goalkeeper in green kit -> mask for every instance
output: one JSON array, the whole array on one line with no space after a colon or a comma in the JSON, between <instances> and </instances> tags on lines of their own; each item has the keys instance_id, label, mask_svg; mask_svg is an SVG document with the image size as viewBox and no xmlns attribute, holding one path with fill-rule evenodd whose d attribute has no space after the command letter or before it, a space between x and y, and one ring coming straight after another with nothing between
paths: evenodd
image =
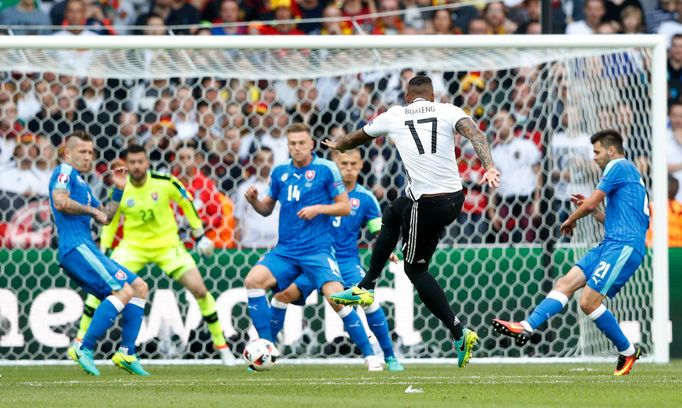
<instances>
[{"instance_id":1,"label":"goalkeeper in green kit","mask_svg":"<svg viewBox=\"0 0 682 408\"><path fill-rule=\"evenodd\" d=\"M154 263L170 277L181 284L190 291L197 301L202 315L207 324L212 337L214 348L220 355L224 365L236 365L235 358L227 344L218 318L215 299L207 289L195 262L179 238L175 215L171 202L176 203L182 210L190 225L197 249L202 255L210 256L214 248L213 242L204 235L203 225L192 203L193 198L180 181L170 175L149 171L149 161L145 148L132 144L125 153L125 160L129 175L129 180L124 191L120 206L110 225L103 228L101 238L101 249L106 250L111 247L121 216L123 219L123 238L110 257L132 271L137 273L149 263ZM76 341L80 341L89 326L96 308L100 305L100 300L88 294Z\"/></svg>"}]
</instances>

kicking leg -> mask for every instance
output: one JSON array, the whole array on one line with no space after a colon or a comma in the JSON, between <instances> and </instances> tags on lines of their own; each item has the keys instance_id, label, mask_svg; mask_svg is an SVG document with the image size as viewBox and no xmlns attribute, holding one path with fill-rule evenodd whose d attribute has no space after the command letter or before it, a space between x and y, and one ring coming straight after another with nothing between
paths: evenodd
<instances>
[{"instance_id":1,"label":"kicking leg","mask_svg":"<svg viewBox=\"0 0 682 408\"><path fill-rule=\"evenodd\" d=\"M138 277L130 284L133 290L133 296L128 303L122 310L122 335L121 346L111 359L115 365L134 375L148 376L149 374L141 365L138 360L136 354L136 341L143 321L145 305L145 301L148 293L148 286L142 279Z\"/></svg>"},{"instance_id":2,"label":"kicking leg","mask_svg":"<svg viewBox=\"0 0 682 408\"><path fill-rule=\"evenodd\" d=\"M257 264L250 271L246 277L244 283L247 291L248 301L248 309L252 322L260 337L268 340L272 342L273 340L271 329L271 312L266 295L266 290L275 286L277 282L271 271L265 265Z\"/></svg>"},{"instance_id":3,"label":"kicking leg","mask_svg":"<svg viewBox=\"0 0 682 408\"><path fill-rule=\"evenodd\" d=\"M80 343L84 337L90 325L96 309L100 305L101 301L91 294L87 294L84 307L83 314L80 320L79 325L79 329L76 336L76 341Z\"/></svg>"},{"instance_id":4,"label":"kicking leg","mask_svg":"<svg viewBox=\"0 0 682 408\"><path fill-rule=\"evenodd\" d=\"M524 320L520 322L511 322L498 319L493 319L492 324L493 328L498 332L504 335L514 338L517 345L522 347L529 341L533 331L562 310L575 291L585 286L586 281L585 276L580 267L574 266L567 274L558 279L552 291L537 305L529 316Z\"/></svg>"}]
</instances>

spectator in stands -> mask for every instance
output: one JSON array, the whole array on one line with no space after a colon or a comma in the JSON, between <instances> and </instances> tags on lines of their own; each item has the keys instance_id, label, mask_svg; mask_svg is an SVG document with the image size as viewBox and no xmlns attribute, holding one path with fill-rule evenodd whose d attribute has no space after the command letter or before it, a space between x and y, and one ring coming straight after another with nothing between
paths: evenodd
<instances>
[{"instance_id":1,"label":"spectator in stands","mask_svg":"<svg viewBox=\"0 0 682 408\"><path fill-rule=\"evenodd\" d=\"M20 0L16 6L4 9L0 14L0 24L13 26L11 31L15 35L50 35L50 30L45 28L39 29L35 28L27 29L18 28L24 26L47 26L51 25L50 20L46 13L36 6L39 4L33 0Z\"/></svg>"},{"instance_id":2,"label":"spectator in stands","mask_svg":"<svg viewBox=\"0 0 682 408\"><path fill-rule=\"evenodd\" d=\"M646 23L646 29L647 33L656 33L663 22L675 20L676 8L676 4L678 0L660 0L657 8L646 13L645 19Z\"/></svg>"},{"instance_id":3,"label":"spectator in stands","mask_svg":"<svg viewBox=\"0 0 682 408\"><path fill-rule=\"evenodd\" d=\"M482 18L477 17L469 20L467 31L467 34L474 35L487 35L492 33L492 28L488 22Z\"/></svg>"},{"instance_id":4,"label":"spectator in stands","mask_svg":"<svg viewBox=\"0 0 682 408\"><path fill-rule=\"evenodd\" d=\"M682 203L676 198L680 189L680 182L670 174L668 174L668 247L682 247ZM653 244L653 217L655 215L652 210L651 215L650 227L647 233L647 246L651 247Z\"/></svg>"},{"instance_id":5,"label":"spectator in stands","mask_svg":"<svg viewBox=\"0 0 682 408\"><path fill-rule=\"evenodd\" d=\"M84 130L88 127L79 117L77 110L77 102L80 96L80 90L79 86L73 85L68 85L60 89L56 104L53 104L53 100L49 93L45 94L43 99L48 104L44 104L43 108L28 125L29 130L35 134L41 134L49 138L51 142L54 146L60 146L64 136L70 134L75 130Z\"/></svg>"},{"instance_id":6,"label":"spectator in stands","mask_svg":"<svg viewBox=\"0 0 682 408\"><path fill-rule=\"evenodd\" d=\"M110 123L106 129L106 134L109 142L107 147L102 150L103 157L105 161L110 162L119 157L121 152L127 148L131 144L135 144L144 145L139 124L139 116L134 112L123 111L117 115L115 123Z\"/></svg>"},{"instance_id":7,"label":"spectator in stands","mask_svg":"<svg viewBox=\"0 0 682 408\"><path fill-rule=\"evenodd\" d=\"M606 13L606 8L604 0L584 0L584 11L585 19L583 20L571 22L566 28L566 34L572 35L589 34L595 34Z\"/></svg>"},{"instance_id":8,"label":"spectator in stands","mask_svg":"<svg viewBox=\"0 0 682 408\"><path fill-rule=\"evenodd\" d=\"M676 34L672 37L671 46L668 53L668 64L667 68L668 88L668 98L669 104L673 102L679 101L682 96L682 34Z\"/></svg>"},{"instance_id":9,"label":"spectator in stands","mask_svg":"<svg viewBox=\"0 0 682 408\"><path fill-rule=\"evenodd\" d=\"M621 32L622 28L619 22L611 20L612 21L605 21L600 24L596 30L595 34L617 34Z\"/></svg>"},{"instance_id":10,"label":"spectator in stands","mask_svg":"<svg viewBox=\"0 0 682 408\"><path fill-rule=\"evenodd\" d=\"M668 132L668 144L667 153L668 171L678 180L682 180L682 103L678 102L673 102L669 108L670 128ZM676 200L682 202L682 190L676 194Z\"/></svg>"},{"instance_id":11,"label":"spectator in stands","mask_svg":"<svg viewBox=\"0 0 682 408\"><path fill-rule=\"evenodd\" d=\"M551 136L550 152L552 160L552 167L550 175L550 180L554 188L554 201L552 207L557 214L558 222L554 232L556 237L569 242L571 237L560 237L559 226L569 216L573 209L570 200L571 195L578 194L588 197L592 193L594 180L599 179L593 164L593 148L588 134L581 131L580 122L582 116L576 107L568 105L562 113L560 131Z\"/></svg>"},{"instance_id":12,"label":"spectator in stands","mask_svg":"<svg viewBox=\"0 0 682 408\"><path fill-rule=\"evenodd\" d=\"M203 163L203 155L197 152L192 143L183 143L179 148L175 154L175 162L172 169L172 174L175 176L183 183L194 199L194 206L206 229L215 229L220 227L222 222L222 215L220 198L214 182L199 171L200 167Z\"/></svg>"},{"instance_id":13,"label":"spectator in stands","mask_svg":"<svg viewBox=\"0 0 682 408\"><path fill-rule=\"evenodd\" d=\"M676 15L675 20L666 21L662 23L658 28L657 33L663 35L667 38L668 42L668 47L670 47L670 43L672 38L675 34L682 33L682 1L678 0L675 4L676 10Z\"/></svg>"},{"instance_id":14,"label":"spectator in stands","mask_svg":"<svg viewBox=\"0 0 682 408\"><path fill-rule=\"evenodd\" d=\"M318 19L322 17L328 1L312 0L298 0L297 3L301 18L302 19ZM322 24L318 22L301 23L298 27L300 30L307 34L317 32L322 28Z\"/></svg>"},{"instance_id":15,"label":"spectator in stands","mask_svg":"<svg viewBox=\"0 0 682 408\"><path fill-rule=\"evenodd\" d=\"M150 13L145 16L144 24L148 27L144 28L141 33L137 32L138 34L149 35L168 35L168 28L164 20L159 14Z\"/></svg>"},{"instance_id":16,"label":"spectator in stands","mask_svg":"<svg viewBox=\"0 0 682 408\"><path fill-rule=\"evenodd\" d=\"M258 25L252 32L252 34L269 35L302 35L306 33L296 28L296 24L284 22L271 25ZM271 6L274 11L274 20L291 20L295 18L292 8L292 0L271 0Z\"/></svg>"},{"instance_id":17,"label":"spectator in stands","mask_svg":"<svg viewBox=\"0 0 682 408\"><path fill-rule=\"evenodd\" d=\"M221 190L227 195L231 195L239 182L241 181L243 174L242 167L244 166L240 163L238 154L241 142L241 134L237 128L232 127L224 129L224 137L220 140L216 141L211 147L211 152L209 155L209 163L210 169L215 175L216 179L220 181Z\"/></svg>"},{"instance_id":18,"label":"spectator in stands","mask_svg":"<svg viewBox=\"0 0 682 408\"><path fill-rule=\"evenodd\" d=\"M354 17L355 23L361 26L362 30L366 33L371 31L373 22L371 18L366 17L362 18L358 16L378 13L377 7L374 0L346 0L341 3L343 4L342 9L343 15L347 17Z\"/></svg>"},{"instance_id":19,"label":"spectator in stands","mask_svg":"<svg viewBox=\"0 0 682 408\"><path fill-rule=\"evenodd\" d=\"M451 10L441 9L435 11L432 16L430 27L427 33L430 34L443 35L454 34L453 22L450 11Z\"/></svg>"},{"instance_id":20,"label":"spectator in stands","mask_svg":"<svg viewBox=\"0 0 682 408\"><path fill-rule=\"evenodd\" d=\"M499 187L491 199L491 205L488 209L488 216L494 229L497 233L493 238L499 242L534 242L536 233L534 223L539 206L541 179L540 174L540 165L541 153L537 146L531 141L517 136L516 123L515 119L509 111L502 109L495 116L493 122L493 129L496 133L496 143L492 150L494 162L503 175Z\"/></svg>"},{"instance_id":21,"label":"spectator in stands","mask_svg":"<svg viewBox=\"0 0 682 408\"><path fill-rule=\"evenodd\" d=\"M166 20L166 24L169 26L184 25L198 25L201 20L200 11L186 0L170 0L171 6L171 11ZM182 29L172 28L174 33L183 35L192 34L197 30L195 29L180 28ZM153 0L158 2L160 0Z\"/></svg>"},{"instance_id":22,"label":"spectator in stands","mask_svg":"<svg viewBox=\"0 0 682 408\"><path fill-rule=\"evenodd\" d=\"M495 2L491 3L487 3L482 13L483 17L487 22L491 29L491 34L513 34L517 28L517 24L508 19L506 15L506 10L503 2Z\"/></svg>"},{"instance_id":23,"label":"spectator in stands","mask_svg":"<svg viewBox=\"0 0 682 408\"><path fill-rule=\"evenodd\" d=\"M163 118L159 121L151 126L149 138L145 142L144 148L149 152L150 163L152 168L158 171L168 171L169 158L171 157L171 150L175 148L176 142L175 137L177 134L176 128L170 118Z\"/></svg>"},{"instance_id":24,"label":"spectator in stands","mask_svg":"<svg viewBox=\"0 0 682 408\"><path fill-rule=\"evenodd\" d=\"M0 177L0 190L30 198L41 196L46 198L48 194L48 184L44 178L44 174L39 171L36 167L36 163L41 153L37 144L34 136L30 134L25 134L17 144L14 149L13 156L13 162L5 166L2 170L2 177Z\"/></svg>"},{"instance_id":25,"label":"spectator in stands","mask_svg":"<svg viewBox=\"0 0 682 408\"><path fill-rule=\"evenodd\" d=\"M18 137L23 133L23 128L18 120L18 114L16 106L11 100L9 100L0 105L0 167L10 162L13 156Z\"/></svg>"},{"instance_id":26,"label":"spectator in stands","mask_svg":"<svg viewBox=\"0 0 682 408\"><path fill-rule=\"evenodd\" d=\"M458 157L458 166L465 194L464 204L453 229L451 235L457 243L464 244L483 243L489 229L488 221L485 215L488 204L488 195L482 189L479 183L485 171L471 144L465 142L456 156Z\"/></svg>"},{"instance_id":27,"label":"spectator in stands","mask_svg":"<svg viewBox=\"0 0 682 408\"><path fill-rule=\"evenodd\" d=\"M402 16L399 14L389 14L381 17L375 21L373 29L371 33L374 35L393 35L402 34L404 27L402 20ZM398 0L381 0L379 12L386 13L397 12L400 7Z\"/></svg>"},{"instance_id":28,"label":"spectator in stands","mask_svg":"<svg viewBox=\"0 0 682 408\"><path fill-rule=\"evenodd\" d=\"M71 26L84 26L87 24L86 3L82 0L67 0L65 4L64 23L65 28L54 33L54 35L69 36L90 36L97 35L96 32L88 29L74 28Z\"/></svg>"},{"instance_id":29,"label":"spectator in stands","mask_svg":"<svg viewBox=\"0 0 682 408\"><path fill-rule=\"evenodd\" d=\"M199 129L199 125L195 105L195 101L189 88L187 87L179 87L176 91L176 95L174 102L177 106L172 117L173 122L177 131L177 139L180 141L187 141L192 139L196 136Z\"/></svg>"},{"instance_id":30,"label":"spectator in stands","mask_svg":"<svg viewBox=\"0 0 682 408\"><path fill-rule=\"evenodd\" d=\"M253 155L251 174L247 179L240 184L234 196L235 209L234 214L236 221L236 239L240 248L271 248L276 245L278 236L279 203L276 205L272 213L268 217L264 217L257 213L244 197L246 190L252 186L256 187L259 193L259 198L263 198L268 192L271 170L274 165L272 152L268 148L264 148Z\"/></svg>"},{"instance_id":31,"label":"spectator in stands","mask_svg":"<svg viewBox=\"0 0 682 408\"><path fill-rule=\"evenodd\" d=\"M646 29L642 9L634 5L630 5L622 9L620 16L620 23L622 27L622 33L627 34L644 34Z\"/></svg>"},{"instance_id":32,"label":"spectator in stands","mask_svg":"<svg viewBox=\"0 0 682 408\"><path fill-rule=\"evenodd\" d=\"M37 82L37 76L35 75L23 74L19 81L19 93L17 96L16 101L18 117L23 123L26 123L32 119L41 109L41 104L39 98L39 92L36 88L40 85L42 92L46 92L46 84Z\"/></svg>"},{"instance_id":33,"label":"spectator in stands","mask_svg":"<svg viewBox=\"0 0 682 408\"><path fill-rule=\"evenodd\" d=\"M323 21L319 29L309 33L311 35L352 35L354 31L352 24L348 21ZM324 8L323 17L327 19L338 18L342 17L342 12L336 5L330 4Z\"/></svg>"},{"instance_id":34,"label":"spectator in stands","mask_svg":"<svg viewBox=\"0 0 682 408\"><path fill-rule=\"evenodd\" d=\"M432 4L427 0L403 0L403 11L405 12L403 16L403 22L406 29L414 29L418 35L432 30L428 27L431 24L428 22L432 17L429 12L423 12L418 8L423 7L422 3L427 6Z\"/></svg>"},{"instance_id":35,"label":"spectator in stands","mask_svg":"<svg viewBox=\"0 0 682 408\"><path fill-rule=\"evenodd\" d=\"M219 15L219 19L214 22L217 24L232 24L240 22L240 11L238 2L235 0L223 0L220 4ZM247 34L246 26L224 26L222 27L214 27L210 30L212 35L242 35Z\"/></svg>"}]
</instances>

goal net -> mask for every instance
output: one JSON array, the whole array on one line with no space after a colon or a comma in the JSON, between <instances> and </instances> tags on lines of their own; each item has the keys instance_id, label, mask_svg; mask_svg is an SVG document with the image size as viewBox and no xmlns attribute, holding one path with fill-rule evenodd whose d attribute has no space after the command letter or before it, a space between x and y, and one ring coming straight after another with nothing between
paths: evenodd
<instances>
[{"instance_id":1,"label":"goal net","mask_svg":"<svg viewBox=\"0 0 682 408\"><path fill-rule=\"evenodd\" d=\"M319 141L361 127L394 104L404 104L404 87L411 76L423 72L432 78L437 100L460 106L475 119L492 144L495 163L502 173L502 187L493 193L478 186L483 168L466 140L458 136L457 158L467 194L463 211L456 223L446 230L429 269L445 289L456 314L483 339L475 357L491 359L522 356L597 359L616 355L609 342L580 311L576 300L540 330L540 335L521 350L489 328L492 317L520 320L546 295L553 282L603 237L602 227L589 217L580 222L573 237L561 237L557 228L571 210L570 194L590 194L601 174L592 159L589 135L604 128L616 128L626 138L626 156L640 168L656 214L653 238L644 264L615 299L606 302L631 340L641 343L656 361L667 361L667 273L664 148L654 137L665 128L664 47L657 37L602 36L589 42L561 37L404 37L374 38L161 38L141 37L79 38L65 46L58 38L12 38L11 44L0 44L0 169L0 360L62 360L82 312L84 295L58 267L55 231L49 213L47 185L65 135L82 128L94 135L97 152L95 171L86 179L101 198L110 186L110 167L129 143L146 145L153 169L177 175L195 195L194 203L219 251L211 258L195 257L217 304L223 329L238 352L255 334L248 317L243 279L250 268L276 240L276 218L258 219L242 198L244 185L266 186L270 167L289 159L283 130L295 121L309 124L317 144L315 154L328 157ZM146 316L138 341L142 359L218 362L194 298L157 268L149 266L138 273L151 286ZM398 358L430 359L454 357L448 332L419 300L399 263L388 267L378 285L377 298L386 311ZM359 353L344 334L340 318L314 293L303 306L290 306L279 346L287 359L355 357ZM381 139L362 149L364 164L359 180L385 205L402 194L407 180L398 152L389 141ZM116 346L121 331L116 326L99 346L97 357L106 358ZM366 265L373 238L364 232L358 242ZM186 222L178 215L181 236L191 248Z\"/></svg>"}]
</instances>

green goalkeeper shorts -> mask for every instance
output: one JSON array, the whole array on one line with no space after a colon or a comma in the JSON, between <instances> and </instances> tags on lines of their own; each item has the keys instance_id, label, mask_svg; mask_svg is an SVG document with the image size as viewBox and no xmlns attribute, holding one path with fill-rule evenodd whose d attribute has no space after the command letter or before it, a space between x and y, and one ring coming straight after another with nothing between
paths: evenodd
<instances>
[{"instance_id":1,"label":"green goalkeeper shorts","mask_svg":"<svg viewBox=\"0 0 682 408\"><path fill-rule=\"evenodd\" d=\"M197 267L196 263L181 241L176 246L155 248L140 248L127 245L124 239L114 250L111 255L112 259L132 271L139 272L147 263L155 263L165 273L171 278L177 281L188 271Z\"/></svg>"}]
</instances>

